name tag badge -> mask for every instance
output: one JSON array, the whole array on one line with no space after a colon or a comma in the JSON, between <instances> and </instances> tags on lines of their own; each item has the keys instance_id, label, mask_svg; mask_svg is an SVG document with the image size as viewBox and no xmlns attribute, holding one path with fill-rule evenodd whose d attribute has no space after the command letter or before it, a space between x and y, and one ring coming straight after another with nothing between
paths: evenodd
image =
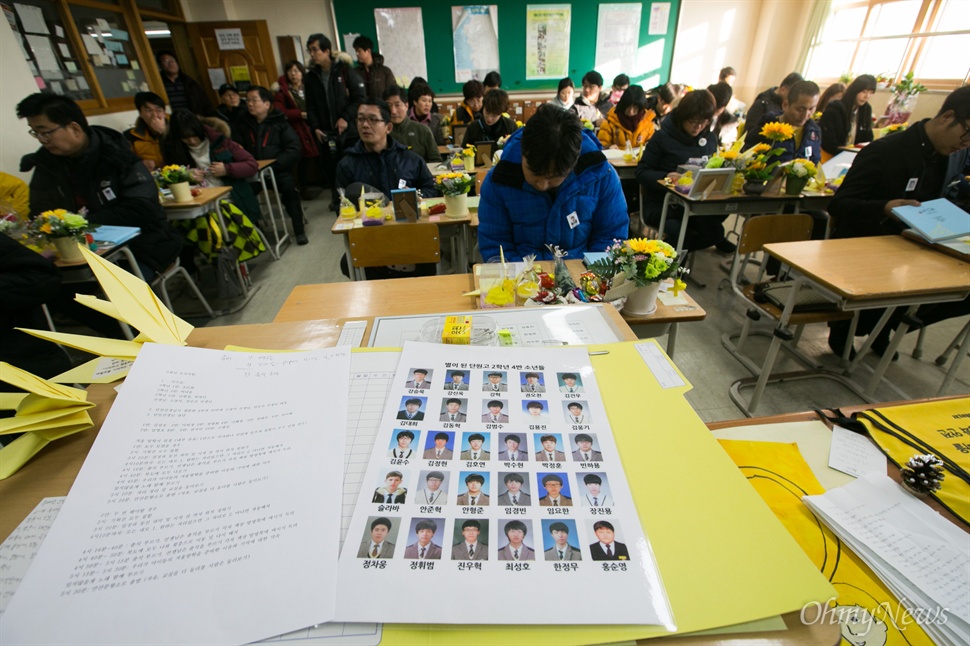
<instances>
[{"instance_id":1,"label":"name tag badge","mask_svg":"<svg viewBox=\"0 0 970 646\"><path fill-rule=\"evenodd\" d=\"M567 221L570 227L570 229L574 229L579 226L579 219L577 214L575 211L566 216Z\"/></svg>"},{"instance_id":2,"label":"name tag badge","mask_svg":"<svg viewBox=\"0 0 970 646\"><path fill-rule=\"evenodd\" d=\"M906 192L914 191L916 189L918 182L918 178L913 177L909 179L906 186Z\"/></svg>"},{"instance_id":3,"label":"name tag badge","mask_svg":"<svg viewBox=\"0 0 970 646\"><path fill-rule=\"evenodd\" d=\"M807 158L812 156L812 147L810 146L806 146L805 150Z\"/></svg>"},{"instance_id":4,"label":"name tag badge","mask_svg":"<svg viewBox=\"0 0 970 646\"><path fill-rule=\"evenodd\" d=\"M407 182L403 179L399 179L398 187L399 189L403 189L407 187Z\"/></svg>"},{"instance_id":5,"label":"name tag badge","mask_svg":"<svg viewBox=\"0 0 970 646\"><path fill-rule=\"evenodd\" d=\"M108 188L104 188L102 192L107 201L113 201L116 197L113 191L110 187L106 187Z\"/></svg>"}]
</instances>

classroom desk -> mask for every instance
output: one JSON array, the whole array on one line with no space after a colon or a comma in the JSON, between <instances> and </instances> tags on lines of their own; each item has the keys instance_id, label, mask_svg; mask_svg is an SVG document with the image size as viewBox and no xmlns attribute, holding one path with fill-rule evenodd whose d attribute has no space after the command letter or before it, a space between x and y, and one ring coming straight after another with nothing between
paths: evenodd
<instances>
[{"instance_id":1,"label":"classroom desk","mask_svg":"<svg viewBox=\"0 0 970 646\"><path fill-rule=\"evenodd\" d=\"M274 258L278 260L282 254L282 245L290 236L286 227L287 215L282 204L280 193L278 189L273 166L275 159L257 160L258 172L254 181L258 180L261 187L261 195L265 196L267 213L272 229L275 241L275 246L266 245L270 250ZM267 178L272 187L276 200L276 207L275 211L269 196ZM281 237L275 217L278 212L280 220L280 226L283 232Z\"/></svg>"},{"instance_id":2,"label":"classroom desk","mask_svg":"<svg viewBox=\"0 0 970 646\"><path fill-rule=\"evenodd\" d=\"M448 165L446 160L442 162L427 162L427 166L432 176L434 176L457 171L453 171ZM489 167L481 165L477 165L473 171L468 171L463 168L460 172L465 172L473 178L473 179L479 171L485 171L489 170Z\"/></svg>"},{"instance_id":3,"label":"classroom desk","mask_svg":"<svg viewBox=\"0 0 970 646\"><path fill-rule=\"evenodd\" d=\"M53 262L59 268L64 284L87 282L96 280L93 274L88 267L86 260L82 260L74 262L67 262L59 258ZM140 235L140 232L118 245L104 246L99 245L95 253L109 261L114 262L113 256L118 255L123 256L129 265L129 271L142 279L140 268L128 244L132 240Z\"/></svg>"},{"instance_id":4,"label":"classroom desk","mask_svg":"<svg viewBox=\"0 0 970 646\"><path fill-rule=\"evenodd\" d=\"M420 215L418 219L420 223L434 223L438 225L439 231L453 227L459 227L456 234L449 237L456 243L453 247L454 253L453 257L456 266L462 268L467 267L468 262L467 255L467 227L472 223L471 208L468 215L461 217L449 217L442 214L434 216ZM362 226L360 217L351 220L337 217L331 228L332 235L343 235L347 265L351 270L351 280L357 281L358 279L352 265L350 243L348 234L350 229ZM408 226L409 221L385 220L381 226ZM446 236L443 230L439 237L443 240Z\"/></svg>"},{"instance_id":5,"label":"classroom desk","mask_svg":"<svg viewBox=\"0 0 970 646\"><path fill-rule=\"evenodd\" d=\"M638 162L635 158L631 161L627 161L622 158L608 158L609 163L613 166L621 180L635 179L635 174Z\"/></svg>"},{"instance_id":6,"label":"classroom desk","mask_svg":"<svg viewBox=\"0 0 970 646\"><path fill-rule=\"evenodd\" d=\"M876 236L878 237L800 241L765 245L765 252L791 267L796 283L779 322L779 329L787 329L796 297L802 283L808 284L847 311L888 308L846 371L846 375L851 375L868 351L872 342L897 307L907 307L907 315L899 325L862 395L871 398L909 326L908 317L914 314L919 305L960 300L970 295L970 264L940 253L899 236ZM765 366L758 378L747 409L754 412L770 375L770 369L781 343L779 336L773 336ZM854 322L848 338L853 338Z\"/></svg>"},{"instance_id":7,"label":"classroom desk","mask_svg":"<svg viewBox=\"0 0 970 646\"><path fill-rule=\"evenodd\" d=\"M833 195L825 195L804 193L794 196L781 193L769 193L757 195L713 193L705 199L690 198L676 191L674 185L663 180L657 181L666 191L658 230L663 232L669 208L672 203L680 203L683 207L683 215L675 248L682 251L689 218L693 216L707 216L736 214L751 215L783 213L786 206L793 206L795 214L808 210L825 210Z\"/></svg>"}]
</instances>

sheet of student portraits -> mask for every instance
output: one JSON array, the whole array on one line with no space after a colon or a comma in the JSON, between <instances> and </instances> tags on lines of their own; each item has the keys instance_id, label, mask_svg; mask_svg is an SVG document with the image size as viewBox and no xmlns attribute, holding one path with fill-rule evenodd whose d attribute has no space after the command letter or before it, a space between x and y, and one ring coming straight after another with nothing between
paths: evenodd
<instances>
[{"instance_id":1,"label":"sheet of student portraits","mask_svg":"<svg viewBox=\"0 0 970 646\"><path fill-rule=\"evenodd\" d=\"M408 342L403 351L340 560L336 620L401 623L540 624L673 624L670 611L649 544L638 519L586 349L466 347ZM595 600L593 613L550 610L549 594L561 600L574 596Z\"/></svg>"},{"instance_id":2,"label":"sheet of student portraits","mask_svg":"<svg viewBox=\"0 0 970 646\"><path fill-rule=\"evenodd\" d=\"M249 354L147 344L142 349L37 557L3 616L3 642L25 644L246 643L332 619L335 593L334 576L339 540L340 495L350 357L346 347L295 354Z\"/></svg>"}]
</instances>

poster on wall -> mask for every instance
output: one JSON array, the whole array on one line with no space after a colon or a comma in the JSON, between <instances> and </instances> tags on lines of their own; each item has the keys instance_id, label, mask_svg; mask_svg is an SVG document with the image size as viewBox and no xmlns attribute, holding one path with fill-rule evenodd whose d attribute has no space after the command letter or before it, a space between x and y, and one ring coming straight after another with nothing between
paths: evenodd
<instances>
[{"instance_id":1,"label":"poster on wall","mask_svg":"<svg viewBox=\"0 0 970 646\"><path fill-rule=\"evenodd\" d=\"M628 3L599 4L595 64L595 68L607 81L622 72L632 76L638 75L636 67L639 42L641 15L641 5Z\"/></svg>"},{"instance_id":2,"label":"poster on wall","mask_svg":"<svg viewBox=\"0 0 970 646\"><path fill-rule=\"evenodd\" d=\"M498 28L497 5L473 5L471 6L452 6L452 15L453 38L455 61L455 82L462 83L473 79L482 80L488 72L499 69Z\"/></svg>"},{"instance_id":3,"label":"poster on wall","mask_svg":"<svg viewBox=\"0 0 970 646\"><path fill-rule=\"evenodd\" d=\"M670 11L670 3L651 3L649 29L649 35L665 35L667 31L668 27Z\"/></svg>"},{"instance_id":4,"label":"poster on wall","mask_svg":"<svg viewBox=\"0 0 970 646\"><path fill-rule=\"evenodd\" d=\"M421 7L406 7L402 8L376 8L374 12L379 49L386 61L393 61L393 70L400 86L407 87L412 79L416 76L428 79L422 12Z\"/></svg>"},{"instance_id":5,"label":"poster on wall","mask_svg":"<svg viewBox=\"0 0 970 646\"><path fill-rule=\"evenodd\" d=\"M526 14L526 80L557 80L568 75L570 36L571 4L549 4L547 5L527 5Z\"/></svg>"}]
</instances>

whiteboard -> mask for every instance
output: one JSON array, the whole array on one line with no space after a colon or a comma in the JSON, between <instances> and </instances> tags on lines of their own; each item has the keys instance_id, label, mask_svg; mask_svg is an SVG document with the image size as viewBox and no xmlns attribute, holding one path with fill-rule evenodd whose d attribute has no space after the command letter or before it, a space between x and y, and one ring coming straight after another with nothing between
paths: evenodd
<instances>
[{"instance_id":1,"label":"whiteboard","mask_svg":"<svg viewBox=\"0 0 970 646\"><path fill-rule=\"evenodd\" d=\"M617 342L624 340L610 323L603 305L599 304L543 307L501 308L448 313L476 317L487 316L496 322L499 329L508 329L512 335L513 345L537 347L542 346L582 345ZM419 341L422 327L428 322L438 319L443 314L428 314L408 316L382 317L375 318L369 343L369 347L402 347L405 341Z\"/></svg>"}]
</instances>

